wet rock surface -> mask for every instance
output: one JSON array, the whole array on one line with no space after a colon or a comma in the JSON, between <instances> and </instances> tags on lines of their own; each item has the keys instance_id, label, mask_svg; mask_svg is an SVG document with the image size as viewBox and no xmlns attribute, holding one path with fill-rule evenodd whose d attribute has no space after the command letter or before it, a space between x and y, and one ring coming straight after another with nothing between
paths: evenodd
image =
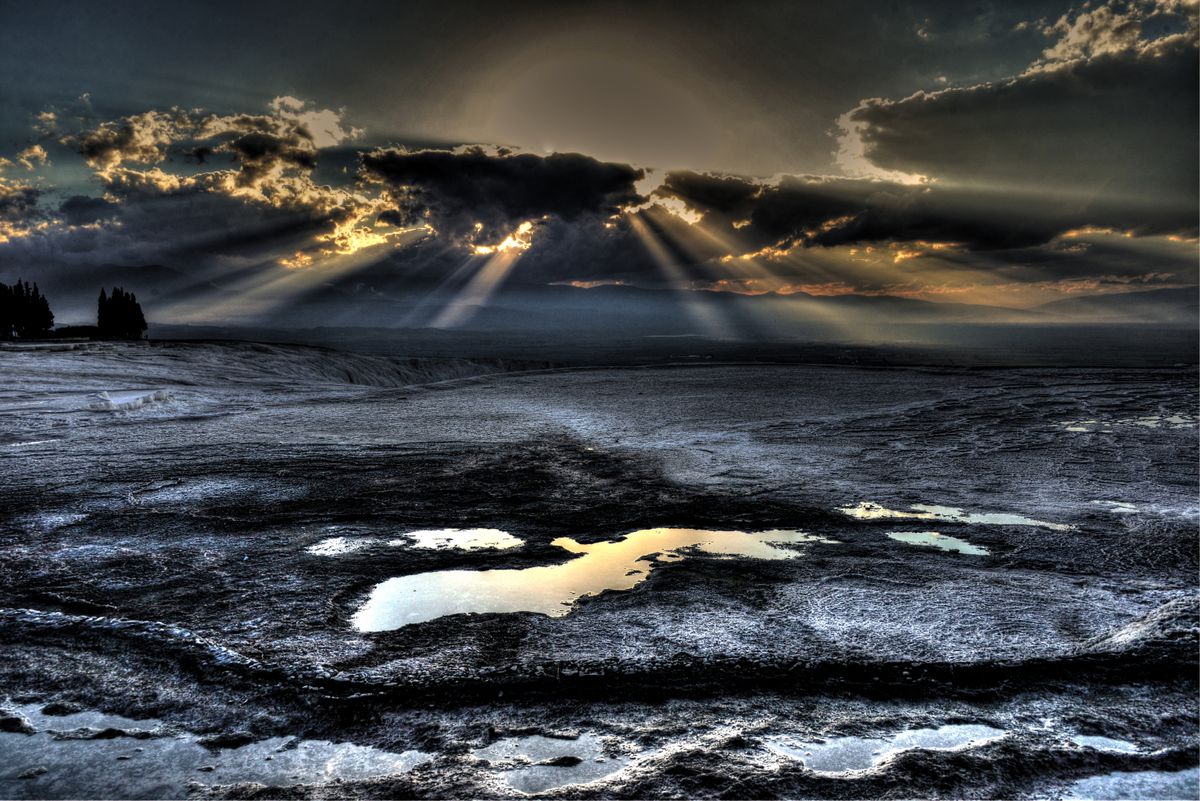
<instances>
[{"instance_id":1,"label":"wet rock surface","mask_svg":"<svg viewBox=\"0 0 1200 801\"><path fill-rule=\"evenodd\" d=\"M329 351L273 346L263 351L182 345L160 350L0 354L0 371L23 377L0 396L0 632L6 647L0 675L0 756L19 738L49 737L64 748L120 747L130 766L155 759L146 743L166 732L216 756L281 737L429 756L395 774L225 775L216 757L189 766L170 792L233 797L558 796L865 797L885 795L1047 796L1111 772L1174 774L1197 766L1197 467L1195 370L877 370L747 365L442 375L429 363L403 381L394 363L356 355L340 380ZM651 526L753 532L782 529L813 535L796 559L733 558L696 549L661 555L632 588L579 597L562 618L528 612L450 615L378 633L357 631L352 621L375 587L393 578L446 571L519 570L561 564L573 556L552 542L605 543ZM1004 735L956 748L902 748L863 771L819 773L772 745L854 737L885 742L948 726L986 726ZM0 794L30 797L101 752L62 750L59 760L5 761ZM507 533L503 548L414 547L410 532L479 528ZM494 763L478 751L525 736L588 746ZM130 409L93 409L96 392L162 390L166 398ZM963 515L861 518L843 512L865 503L900 511L950 507ZM972 544L984 555L906 544L897 532ZM67 726L72 716L92 712L155 725ZM1076 426L1072 420L1181 419L1171 426ZM1123 752L1080 745L1080 735L1135 743ZM367 544L326 553L312 548L336 538ZM1049 526L990 521L1014 514Z\"/></svg>"}]
</instances>

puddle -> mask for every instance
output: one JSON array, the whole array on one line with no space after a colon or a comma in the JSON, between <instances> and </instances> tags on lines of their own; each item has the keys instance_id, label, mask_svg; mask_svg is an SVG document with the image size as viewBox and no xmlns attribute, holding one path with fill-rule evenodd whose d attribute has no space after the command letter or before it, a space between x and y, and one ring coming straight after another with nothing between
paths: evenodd
<instances>
[{"instance_id":1,"label":"puddle","mask_svg":"<svg viewBox=\"0 0 1200 801\"><path fill-rule=\"evenodd\" d=\"M1070 741L1082 747L1092 748L1096 750L1125 753L1134 753L1140 750L1136 744L1126 741L1102 736L1084 735L1075 735L1070 738Z\"/></svg>"},{"instance_id":2,"label":"puddle","mask_svg":"<svg viewBox=\"0 0 1200 801\"><path fill-rule=\"evenodd\" d=\"M473 550L518 548L523 545L523 541L502 530L486 528L460 529L447 528L446 529L422 530L405 533L404 538L389 541L389 546L406 546L421 549L445 549L469 551Z\"/></svg>"},{"instance_id":3,"label":"puddle","mask_svg":"<svg viewBox=\"0 0 1200 801\"><path fill-rule=\"evenodd\" d=\"M447 528L441 529L419 530L405 533L399 538L383 541L377 537L365 536L354 537L344 536L328 537L306 548L308 554L323 556L338 556L382 544L391 547L400 547L427 550L458 550L465 551L488 550L502 550L520 547L525 544L522 540L502 530L486 528L464 529Z\"/></svg>"},{"instance_id":4,"label":"puddle","mask_svg":"<svg viewBox=\"0 0 1200 801\"><path fill-rule=\"evenodd\" d=\"M210 785L251 782L278 787L346 779L363 779L402 773L433 757L417 751L393 753L353 744L277 737L234 748L211 751L200 744L194 735L170 733L156 720L136 720L90 711L57 717L42 715L35 705L15 708L38 730L34 735L0 732L0 797L15 799L51 799L74 798L112 799L187 798L189 782Z\"/></svg>"},{"instance_id":5,"label":"puddle","mask_svg":"<svg viewBox=\"0 0 1200 801\"><path fill-rule=\"evenodd\" d=\"M892 539L906 544L929 547L971 555L987 555L991 552L985 548L977 546L958 538L941 534L937 532L890 532L886 535Z\"/></svg>"},{"instance_id":6,"label":"puddle","mask_svg":"<svg viewBox=\"0 0 1200 801\"><path fill-rule=\"evenodd\" d=\"M1021 526L1035 526L1060 531L1074 530L1075 526L1036 520L1021 515L1006 513L972 513L953 507L923 504L912 504L909 511L894 510L873 502L861 502L855 505L839 507L838 511L860 520L891 519L933 520L952 523Z\"/></svg>"},{"instance_id":7,"label":"puddle","mask_svg":"<svg viewBox=\"0 0 1200 801\"><path fill-rule=\"evenodd\" d=\"M306 552L313 555L326 556L334 556L353 552L370 546L376 543L376 540L369 538L351 538L343 536L337 536L324 539L306 548Z\"/></svg>"},{"instance_id":8,"label":"puddle","mask_svg":"<svg viewBox=\"0 0 1200 801\"><path fill-rule=\"evenodd\" d=\"M1064 799L1193 799L1200 798L1200 767L1171 772L1158 771L1116 772L1085 778L1074 783L1065 792Z\"/></svg>"},{"instance_id":9,"label":"puddle","mask_svg":"<svg viewBox=\"0 0 1200 801\"><path fill-rule=\"evenodd\" d=\"M377 585L353 619L355 629L365 632L387 631L453 614L533 612L559 618L569 613L575 600L607 590L628 590L640 584L657 565L684 559L692 551L718 556L769 559L789 559L801 554L790 546L814 542L834 542L795 530L772 530L759 533L668 528L634 531L620 540L583 544L569 538L558 538L551 543L578 556L560 564L520 569L439 571L392 578Z\"/></svg>"},{"instance_id":10,"label":"puddle","mask_svg":"<svg viewBox=\"0 0 1200 801\"><path fill-rule=\"evenodd\" d=\"M1107 433L1122 428L1138 427L1152 429L1180 429L1196 427L1198 418L1194 415L1177 414L1173 415L1157 415L1112 419L1089 419L1062 421L1060 424L1065 431L1079 433Z\"/></svg>"},{"instance_id":11,"label":"puddle","mask_svg":"<svg viewBox=\"0 0 1200 801\"><path fill-rule=\"evenodd\" d=\"M918 729L902 731L888 738L839 737L820 742L797 742L784 738L774 738L768 742L768 748L801 762L806 767L821 774L837 774L868 770L878 766L896 754L904 751L916 749L953 750L976 746L999 739L1006 734L1003 730L984 725L944 725L936 729Z\"/></svg>"},{"instance_id":12,"label":"puddle","mask_svg":"<svg viewBox=\"0 0 1200 801\"><path fill-rule=\"evenodd\" d=\"M502 768L501 775L512 788L525 793L537 793L561 786L594 782L619 771L629 763L629 758L622 756L605 756L602 742L596 735L584 734L576 739L562 739L535 735L503 739L474 751L473 755Z\"/></svg>"}]
</instances>

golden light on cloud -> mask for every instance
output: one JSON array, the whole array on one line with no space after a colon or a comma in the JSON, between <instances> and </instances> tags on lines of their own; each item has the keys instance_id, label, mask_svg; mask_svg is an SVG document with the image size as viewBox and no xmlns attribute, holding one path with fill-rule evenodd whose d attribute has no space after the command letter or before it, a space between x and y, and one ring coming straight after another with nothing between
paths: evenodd
<instances>
[{"instance_id":1,"label":"golden light on cloud","mask_svg":"<svg viewBox=\"0 0 1200 801\"><path fill-rule=\"evenodd\" d=\"M761 259L771 261L779 260L788 257L796 247L794 246L786 247L781 247L777 245L767 245L756 251L748 252L737 256L729 255L722 257L723 262L730 263L736 260L745 261L756 261Z\"/></svg>"},{"instance_id":2,"label":"golden light on cloud","mask_svg":"<svg viewBox=\"0 0 1200 801\"><path fill-rule=\"evenodd\" d=\"M1119 235L1121 232L1109 227L1085 226L1080 228L1068 230L1060 234L1061 238L1072 239L1095 236L1112 236Z\"/></svg>"},{"instance_id":3,"label":"golden light on cloud","mask_svg":"<svg viewBox=\"0 0 1200 801\"><path fill-rule=\"evenodd\" d=\"M696 225L701 221L702 215L687 206L682 200L673 197L656 199L653 203L660 208L663 209L691 225Z\"/></svg>"},{"instance_id":4,"label":"golden light on cloud","mask_svg":"<svg viewBox=\"0 0 1200 801\"><path fill-rule=\"evenodd\" d=\"M908 248L898 248L895 252L893 259L894 263L900 263L907 260L917 258L926 255L926 251L918 249Z\"/></svg>"},{"instance_id":5,"label":"golden light on cloud","mask_svg":"<svg viewBox=\"0 0 1200 801\"><path fill-rule=\"evenodd\" d=\"M928 256L941 251L947 251L963 247L961 243L949 242L927 242L918 240L910 243L892 243L889 247L894 251L893 262L897 264L912 259Z\"/></svg>"},{"instance_id":6,"label":"golden light on cloud","mask_svg":"<svg viewBox=\"0 0 1200 801\"><path fill-rule=\"evenodd\" d=\"M526 221L521 224L501 242L495 245L475 245L472 249L473 254L479 256L489 255L511 251L524 251L531 247L534 227L532 221ZM482 227L477 225L477 230Z\"/></svg>"},{"instance_id":7,"label":"golden light on cloud","mask_svg":"<svg viewBox=\"0 0 1200 801\"><path fill-rule=\"evenodd\" d=\"M599 280L573 280L565 282L552 282L552 285L565 285L580 289L592 289L607 286L624 286L626 282L620 279L603 279Z\"/></svg>"},{"instance_id":8,"label":"golden light on cloud","mask_svg":"<svg viewBox=\"0 0 1200 801\"><path fill-rule=\"evenodd\" d=\"M296 251L292 256L280 258L278 261L280 265L290 270L303 269L309 267L313 264L314 260L312 256L302 251Z\"/></svg>"}]
</instances>

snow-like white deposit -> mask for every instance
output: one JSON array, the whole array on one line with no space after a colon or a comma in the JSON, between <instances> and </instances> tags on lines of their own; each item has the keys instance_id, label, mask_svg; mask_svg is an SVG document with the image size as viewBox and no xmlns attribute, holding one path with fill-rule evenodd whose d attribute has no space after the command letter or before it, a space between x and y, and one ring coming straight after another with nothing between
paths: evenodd
<instances>
[{"instance_id":1,"label":"snow-like white deposit","mask_svg":"<svg viewBox=\"0 0 1200 801\"><path fill-rule=\"evenodd\" d=\"M152 403L168 401L171 396L168 391L160 390L133 390L119 391L115 390L103 391L94 395L90 408L97 411L135 411Z\"/></svg>"}]
</instances>

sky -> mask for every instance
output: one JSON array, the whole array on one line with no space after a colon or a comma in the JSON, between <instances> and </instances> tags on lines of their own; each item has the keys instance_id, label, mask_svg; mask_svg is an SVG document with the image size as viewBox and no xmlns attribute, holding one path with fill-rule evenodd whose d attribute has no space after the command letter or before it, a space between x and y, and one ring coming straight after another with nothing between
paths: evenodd
<instances>
[{"instance_id":1,"label":"sky","mask_svg":"<svg viewBox=\"0 0 1200 801\"><path fill-rule=\"evenodd\" d=\"M0 277L38 280L59 308L80 316L101 285L123 284L147 300L152 320L266 320L317 292L339 299L343 324L368 297L374 319L437 298L429 324L453 328L503 292L567 286L784 296L861 294L1026 308L1069 297L1193 286L1197 284L1198 66L1196 0L1108 2L754 2L402 3L0 2Z\"/></svg>"}]
</instances>

